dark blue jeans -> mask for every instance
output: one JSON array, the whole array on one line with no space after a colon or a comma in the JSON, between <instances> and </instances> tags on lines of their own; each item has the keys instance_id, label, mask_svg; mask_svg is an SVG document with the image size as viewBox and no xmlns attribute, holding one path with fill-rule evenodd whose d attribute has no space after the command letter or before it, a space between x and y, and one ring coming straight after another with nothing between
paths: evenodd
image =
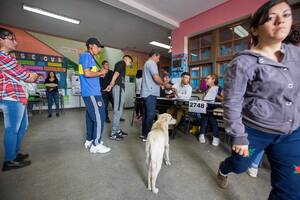
<instances>
[{"instance_id":1,"label":"dark blue jeans","mask_svg":"<svg viewBox=\"0 0 300 200\"><path fill-rule=\"evenodd\" d=\"M200 134L205 134L207 127L208 123L210 124L212 129L213 135L213 136L218 138L219 137L219 133L217 121L215 117L214 117L212 113L207 113L209 114L201 114L200 124L201 123L200 129L200 133L198 134L202 135Z\"/></svg>"},{"instance_id":2,"label":"dark blue jeans","mask_svg":"<svg viewBox=\"0 0 300 200\"><path fill-rule=\"evenodd\" d=\"M152 95L147 96L149 97L144 98L144 105L143 103L144 109L142 123L142 133L145 138L147 137L152 127L154 119L155 119L155 113L156 107L157 97Z\"/></svg>"},{"instance_id":3,"label":"dark blue jeans","mask_svg":"<svg viewBox=\"0 0 300 200\"><path fill-rule=\"evenodd\" d=\"M53 101L54 101L56 108L56 113L59 113L59 93L57 92L47 92L48 108L48 113L50 114L52 113L52 109Z\"/></svg>"},{"instance_id":4,"label":"dark blue jeans","mask_svg":"<svg viewBox=\"0 0 300 200\"><path fill-rule=\"evenodd\" d=\"M237 173L241 173L245 172L255 159L259 153L264 150L270 163L271 169L271 181L272 189L269 196L269 200L300 200L300 191L299 187L300 179L300 152L299 148L300 144L300 127L291 134L287 135L278 135L266 133L255 129L246 127L246 132L248 133L249 147L249 157L243 157L232 151L232 155L223 161L220 166L220 170L222 174L227 174L231 172Z\"/></svg>"}]
</instances>

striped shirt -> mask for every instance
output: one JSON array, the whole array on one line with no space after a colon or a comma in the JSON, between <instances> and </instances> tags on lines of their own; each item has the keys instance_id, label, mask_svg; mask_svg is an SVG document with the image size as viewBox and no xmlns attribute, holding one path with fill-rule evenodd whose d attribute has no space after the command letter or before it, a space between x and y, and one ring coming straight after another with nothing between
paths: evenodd
<instances>
[{"instance_id":1,"label":"striped shirt","mask_svg":"<svg viewBox=\"0 0 300 200\"><path fill-rule=\"evenodd\" d=\"M27 104L27 99L22 85L16 81L8 77L6 74L8 74L13 77L17 80L28 81L31 74L26 71L17 63L16 59L7 53L2 51L0 51L0 100L5 99L12 99L17 101L23 104Z\"/></svg>"}]
</instances>

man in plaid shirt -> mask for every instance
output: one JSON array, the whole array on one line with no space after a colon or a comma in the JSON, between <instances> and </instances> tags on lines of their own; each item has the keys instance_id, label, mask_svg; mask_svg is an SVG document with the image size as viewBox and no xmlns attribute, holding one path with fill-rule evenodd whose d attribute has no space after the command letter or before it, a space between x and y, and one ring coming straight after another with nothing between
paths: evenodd
<instances>
[{"instance_id":1,"label":"man in plaid shirt","mask_svg":"<svg viewBox=\"0 0 300 200\"><path fill-rule=\"evenodd\" d=\"M32 161L26 160L29 156L28 154L23 154L19 153L23 138L25 134L28 124L28 119L26 107L27 99L24 89L20 81L29 82L34 82L38 76L36 73L30 73L25 71L17 62L15 58L9 55L9 52L16 49L17 42L14 33L9 30L0 27L0 108L3 112L4 118L4 142L5 156L3 164L2 171L21 168L30 165Z\"/></svg>"}]
</instances>

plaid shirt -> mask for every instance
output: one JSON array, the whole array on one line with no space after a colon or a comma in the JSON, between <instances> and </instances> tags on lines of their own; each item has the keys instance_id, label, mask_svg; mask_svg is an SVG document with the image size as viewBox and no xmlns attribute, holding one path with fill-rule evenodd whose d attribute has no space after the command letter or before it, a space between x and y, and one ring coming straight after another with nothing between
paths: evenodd
<instances>
[{"instance_id":1,"label":"plaid shirt","mask_svg":"<svg viewBox=\"0 0 300 200\"><path fill-rule=\"evenodd\" d=\"M27 104L27 99L22 85L14 80L10 79L7 75L2 72L4 72L15 78L17 80L29 81L30 74L23 69L17 62L15 58L8 54L2 51L0 51L0 100L8 97L16 100L23 104Z\"/></svg>"}]
</instances>

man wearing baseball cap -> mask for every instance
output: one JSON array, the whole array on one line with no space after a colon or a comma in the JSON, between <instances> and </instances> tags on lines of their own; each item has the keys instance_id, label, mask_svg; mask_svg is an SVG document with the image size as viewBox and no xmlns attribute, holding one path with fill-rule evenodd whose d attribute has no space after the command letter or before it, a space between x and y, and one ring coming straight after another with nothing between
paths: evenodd
<instances>
[{"instance_id":1,"label":"man wearing baseball cap","mask_svg":"<svg viewBox=\"0 0 300 200\"><path fill-rule=\"evenodd\" d=\"M89 38L86 42L87 51L83 52L80 56L79 61L79 71L80 77L81 95L83 99L86 106L86 137L85 148L89 149L90 153L108 153L111 149L103 144L102 135L104 129L105 111L103 99L102 100L99 78L101 76L105 76L108 70L102 69L100 71L100 67L95 58L99 53L103 47L97 38Z\"/></svg>"}]
</instances>

